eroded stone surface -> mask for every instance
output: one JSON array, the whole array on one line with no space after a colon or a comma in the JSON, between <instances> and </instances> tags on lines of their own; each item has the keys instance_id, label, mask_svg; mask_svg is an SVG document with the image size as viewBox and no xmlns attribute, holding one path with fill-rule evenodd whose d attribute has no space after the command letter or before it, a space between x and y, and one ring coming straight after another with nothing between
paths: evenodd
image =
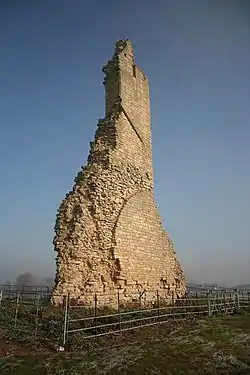
<instances>
[{"instance_id":1,"label":"eroded stone surface","mask_svg":"<svg viewBox=\"0 0 250 375\"><path fill-rule=\"evenodd\" d=\"M113 57L103 69L106 76L104 82L106 94L106 117L99 121L94 141L90 143L91 148L86 167L78 173L72 190L65 198L59 207L55 228L54 246L57 253L57 270L52 300L53 304L60 304L67 293L76 303L93 304L93 294L98 293L98 305L116 303L118 290L121 302L132 301L137 291L148 290L143 297L149 301L156 299L155 294L181 297L186 291L184 276L174 250L173 245L162 225L159 213L154 200L149 91L148 81L143 72L134 63L131 41L118 41Z\"/></svg>"}]
</instances>

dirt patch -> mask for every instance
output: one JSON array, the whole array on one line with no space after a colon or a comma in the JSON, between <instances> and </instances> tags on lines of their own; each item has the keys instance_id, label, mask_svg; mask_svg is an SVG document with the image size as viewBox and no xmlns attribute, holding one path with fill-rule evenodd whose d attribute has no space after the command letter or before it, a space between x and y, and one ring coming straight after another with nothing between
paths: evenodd
<instances>
[{"instance_id":1,"label":"dirt patch","mask_svg":"<svg viewBox=\"0 0 250 375\"><path fill-rule=\"evenodd\" d=\"M17 356L21 355L26 354L28 353L27 349L24 348L20 346L9 344L4 343L0 342L0 358L3 357L10 356L12 355Z\"/></svg>"}]
</instances>

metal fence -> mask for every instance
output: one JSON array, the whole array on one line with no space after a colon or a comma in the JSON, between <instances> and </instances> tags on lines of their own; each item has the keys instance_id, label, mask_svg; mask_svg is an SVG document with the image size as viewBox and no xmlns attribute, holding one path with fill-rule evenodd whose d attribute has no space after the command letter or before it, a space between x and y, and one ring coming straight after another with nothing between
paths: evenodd
<instances>
[{"instance_id":1,"label":"metal fence","mask_svg":"<svg viewBox=\"0 0 250 375\"><path fill-rule=\"evenodd\" d=\"M10 298L14 293L20 292L20 294L30 295L39 294L46 295L50 295L51 291L51 287L44 285L21 285L21 286L13 284L0 284L0 289L4 294L5 298L8 298L8 293Z\"/></svg>"},{"instance_id":2,"label":"metal fence","mask_svg":"<svg viewBox=\"0 0 250 375\"><path fill-rule=\"evenodd\" d=\"M50 295L48 292L48 288L36 287L14 288L16 287L7 288L5 286L4 290L0 290L0 331L1 341L5 342L17 342L21 345L24 343L33 347L53 346L58 345L62 342L63 323L63 309L54 309L49 305Z\"/></svg>"},{"instance_id":3,"label":"metal fence","mask_svg":"<svg viewBox=\"0 0 250 375\"><path fill-rule=\"evenodd\" d=\"M158 294L156 291L156 301L152 307L147 307L143 306L139 297L138 302L134 304L134 308L125 308L120 302L120 296L117 292L117 307L116 311L112 311L99 308L98 303L98 294L93 295L93 300L94 308L88 311L77 305L71 304L69 295L65 297L64 309L63 338L63 346L66 343L70 335L76 333L80 332L84 334L84 338L86 339L120 333L124 331L132 330L153 325L165 323L173 319L179 319L187 317L191 315L203 315L211 316L215 314L230 314L242 308L250 307L250 291L240 291L236 290L232 291L212 291L201 293L197 293L194 295L189 294L186 299L179 299L175 298L166 300L157 298Z\"/></svg>"},{"instance_id":4,"label":"metal fence","mask_svg":"<svg viewBox=\"0 0 250 375\"><path fill-rule=\"evenodd\" d=\"M142 302L142 293L135 295L133 304L123 306L119 292L117 292L116 307L104 307L100 305L103 295L97 294L93 295L93 306L88 308L74 304L69 295L64 297L64 304L59 308L53 308L48 304L50 296L46 289L32 291L30 287L23 290L10 289L0 290L0 328L15 332L21 337L27 335L33 340L50 338L53 342L64 346L74 335L81 335L81 339L89 339L141 328L154 325L165 323L174 319L182 319L191 316L211 316L215 314L230 314L240 309L250 308L250 290L202 291L198 293L189 293L185 299L165 299L160 297L158 291L152 291L155 295L155 301L151 306Z\"/></svg>"}]
</instances>

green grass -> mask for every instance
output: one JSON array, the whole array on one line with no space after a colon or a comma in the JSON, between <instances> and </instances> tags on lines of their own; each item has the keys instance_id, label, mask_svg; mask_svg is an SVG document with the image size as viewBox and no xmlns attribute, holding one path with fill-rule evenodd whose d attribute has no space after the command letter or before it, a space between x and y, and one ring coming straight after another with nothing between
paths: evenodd
<instances>
[{"instance_id":1,"label":"green grass","mask_svg":"<svg viewBox=\"0 0 250 375\"><path fill-rule=\"evenodd\" d=\"M250 312L228 316L217 316L210 318L190 319L163 324L158 327L144 328L117 336L103 338L98 341L88 341L90 346L81 352L69 352L60 354L51 352L40 352L30 351L22 355L5 357L0 359L0 375L27 375L31 374L42 375L77 375L82 374L86 375L103 374L132 374L136 375L149 374L183 375L194 374L250 374Z\"/></svg>"}]
</instances>

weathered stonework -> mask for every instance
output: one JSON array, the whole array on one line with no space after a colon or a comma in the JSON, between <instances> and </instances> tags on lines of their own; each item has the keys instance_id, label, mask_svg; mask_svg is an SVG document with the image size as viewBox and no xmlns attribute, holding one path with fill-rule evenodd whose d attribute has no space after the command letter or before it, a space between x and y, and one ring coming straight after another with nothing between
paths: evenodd
<instances>
[{"instance_id":1,"label":"weathered stonework","mask_svg":"<svg viewBox=\"0 0 250 375\"><path fill-rule=\"evenodd\" d=\"M53 304L61 304L64 295L68 294L78 303L93 304L93 294L99 293L99 304L109 304L117 298L117 289L122 301L131 301L134 297L134 293L146 289L170 296L183 296L186 291L184 276L174 250L173 245L162 225L160 217L154 200L149 89L148 80L142 71L135 65L131 41L117 41L114 56L103 69L105 76L104 82L106 94L106 115L104 119L99 120L94 142L90 143L91 148L87 163L77 175L72 191L67 195L59 207L55 228L54 246L57 253L57 270L52 300ZM147 300L155 299L154 293L148 291Z\"/></svg>"}]
</instances>

